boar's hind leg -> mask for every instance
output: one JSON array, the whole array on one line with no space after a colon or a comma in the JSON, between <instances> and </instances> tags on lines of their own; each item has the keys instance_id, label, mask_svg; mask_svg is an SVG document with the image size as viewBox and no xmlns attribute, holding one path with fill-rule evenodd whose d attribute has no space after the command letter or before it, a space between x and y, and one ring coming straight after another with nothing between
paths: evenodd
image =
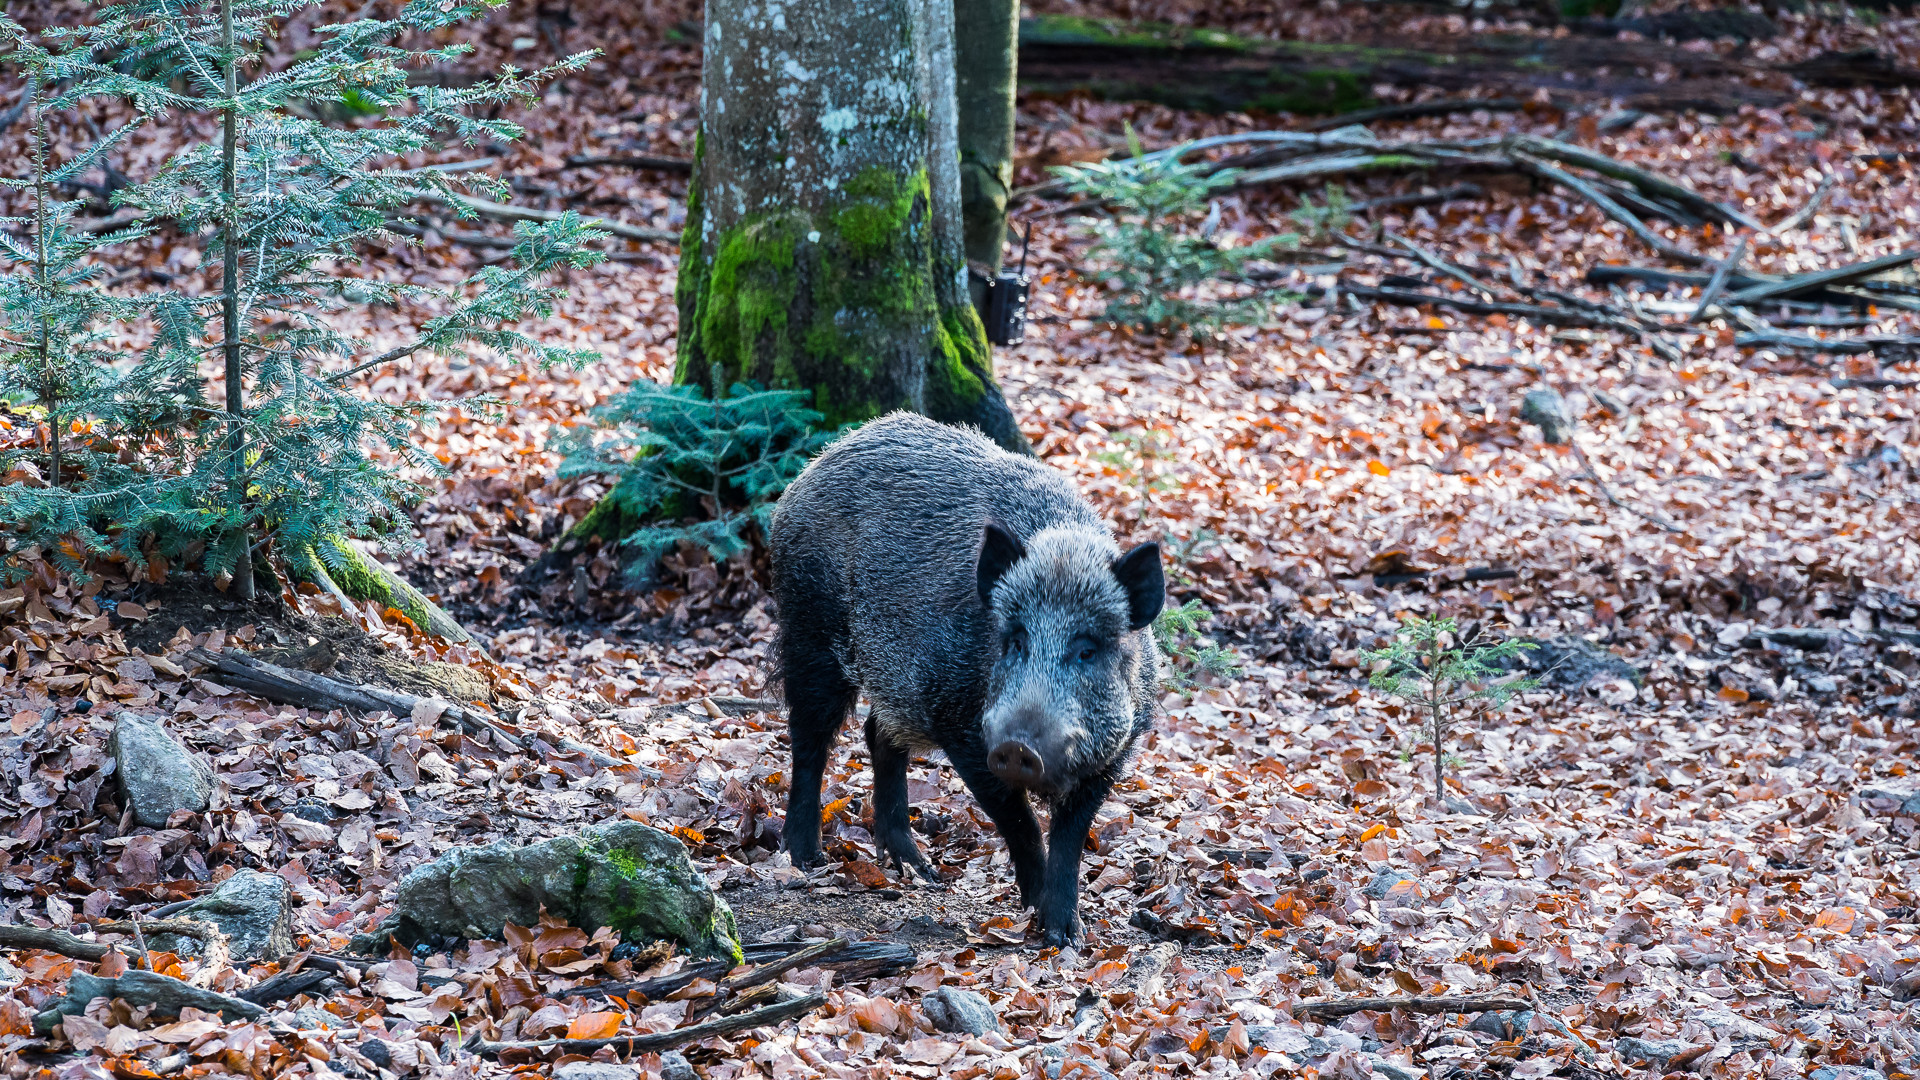
<instances>
[{"instance_id":1,"label":"boar's hind leg","mask_svg":"<svg viewBox=\"0 0 1920 1080\"><path fill-rule=\"evenodd\" d=\"M830 747L852 705L856 694L829 648L808 649L788 645L783 648L782 676L784 693L789 709L789 728L792 756L787 814L782 838L795 866L815 865L823 861L820 845L822 779Z\"/></svg>"},{"instance_id":2,"label":"boar's hind leg","mask_svg":"<svg viewBox=\"0 0 1920 1080\"><path fill-rule=\"evenodd\" d=\"M1066 799L1052 807L1043 898L1037 907L1046 945L1065 948L1077 944L1080 938L1080 925L1077 913L1082 855L1091 825L1112 786L1113 777L1102 775L1085 780L1071 792Z\"/></svg>"},{"instance_id":3,"label":"boar's hind leg","mask_svg":"<svg viewBox=\"0 0 1920 1080\"><path fill-rule=\"evenodd\" d=\"M990 817L1007 846L1024 906L1037 908L1042 901L1046 855L1039 826L1024 792L1010 788L991 773L987 766L984 747L968 753L950 745L947 750L951 762L982 808Z\"/></svg>"},{"instance_id":4,"label":"boar's hind leg","mask_svg":"<svg viewBox=\"0 0 1920 1080\"><path fill-rule=\"evenodd\" d=\"M884 858L889 859L902 871L911 871L925 881L936 881L937 877L912 837L909 821L909 802L907 792L908 752L895 745L881 728L871 712L865 726L865 733L871 756L874 782L874 836Z\"/></svg>"}]
</instances>

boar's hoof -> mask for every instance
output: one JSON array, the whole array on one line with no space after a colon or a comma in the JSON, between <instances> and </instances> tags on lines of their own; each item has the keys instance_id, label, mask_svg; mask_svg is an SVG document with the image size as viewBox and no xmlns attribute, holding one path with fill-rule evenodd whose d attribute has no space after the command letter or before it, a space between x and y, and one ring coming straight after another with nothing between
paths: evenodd
<instances>
[{"instance_id":1,"label":"boar's hoof","mask_svg":"<svg viewBox=\"0 0 1920 1080\"><path fill-rule=\"evenodd\" d=\"M1077 917L1070 917L1064 921L1047 925L1042 934L1042 941L1045 946L1063 949L1072 949L1083 941Z\"/></svg>"},{"instance_id":2,"label":"boar's hoof","mask_svg":"<svg viewBox=\"0 0 1920 1080\"><path fill-rule=\"evenodd\" d=\"M1043 760L1035 750L1024 742L1009 740L998 745L989 754L988 765L994 775L1009 786L1017 788L1029 788L1038 786L1045 779L1045 769Z\"/></svg>"}]
</instances>

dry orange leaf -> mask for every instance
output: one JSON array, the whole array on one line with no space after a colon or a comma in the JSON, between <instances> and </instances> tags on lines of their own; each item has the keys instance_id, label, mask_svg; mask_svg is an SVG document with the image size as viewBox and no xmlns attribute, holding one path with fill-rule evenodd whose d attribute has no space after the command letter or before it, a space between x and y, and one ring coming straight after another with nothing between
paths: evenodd
<instances>
[{"instance_id":1,"label":"dry orange leaf","mask_svg":"<svg viewBox=\"0 0 1920 1080\"><path fill-rule=\"evenodd\" d=\"M1365 830L1359 838L1362 843L1371 840L1385 832L1388 827L1383 823L1376 822Z\"/></svg>"},{"instance_id":2,"label":"dry orange leaf","mask_svg":"<svg viewBox=\"0 0 1920 1080\"><path fill-rule=\"evenodd\" d=\"M590 1039L611 1038L618 1034L624 1015L619 1012L593 1012L576 1017L569 1023L566 1038L571 1039Z\"/></svg>"},{"instance_id":3,"label":"dry orange leaf","mask_svg":"<svg viewBox=\"0 0 1920 1080\"><path fill-rule=\"evenodd\" d=\"M1390 468L1380 461L1376 459L1369 461L1367 467L1369 472L1378 476L1388 476L1391 472Z\"/></svg>"},{"instance_id":4,"label":"dry orange leaf","mask_svg":"<svg viewBox=\"0 0 1920 1080\"><path fill-rule=\"evenodd\" d=\"M1743 703L1749 700L1750 695L1746 690L1731 686L1722 686L1718 692L1718 697L1729 702Z\"/></svg>"},{"instance_id":5,"label":"dry orange leaf","mask_svg":"<svg viewBox=\"0 0 1920 1080\"><path fill-rule=\"evenodd\" d=\"M1828 929L1841 934L1845 934L1851 932L1856 916L1855 910L1850 907L1838 907L1824 910L1816 918L1813 925L1817 928Z\"/></svg>"}]
</instances>

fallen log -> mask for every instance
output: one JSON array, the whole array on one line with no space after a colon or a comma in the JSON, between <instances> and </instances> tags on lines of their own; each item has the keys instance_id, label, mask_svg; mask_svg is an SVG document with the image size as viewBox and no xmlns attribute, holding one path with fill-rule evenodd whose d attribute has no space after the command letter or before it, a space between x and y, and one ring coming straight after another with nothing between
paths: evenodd
<instances>
[{"instance_id":1,"label":"fallen log","mask_svg":"<svg viewBox=\"0 0 1920 1080\"><path fill-rule=\"evenodd\" d=\"M1727 296L1723 306L1750 306L1779 297L1796 296L1824 288L1850 284L1906 265L1920 258L1920 249L1908 250L1854 264L1751 285Z\"/></svg>"},{"instance_id":2,"label":"fallen log","mask_svg":"<svg viewBox=\"0 0 1920 1080\"><path fill-rule=\"evenodd\" d=\"M693 166L692 160L645 154L623 155L578 155L567 158L563 168L570 169L588 167L621 167L684 174L691 174Z\"/></svg>"},{"instance_id":3,"label":"fallen log","mask_svg":"<svg viewBox=\"0 0 1920 1080\"><path fill-rule=\"evenodd\" d=\"M1457 574L1448 570L1419 570L1396 573L1375 574L1372 579L1376 587L1386 588L1433 578L1443 587L1465 583L1474 583L1487 581L1516 579L1519 573L1518 569L1485 567L1473 567Z\"/></svg>"},{"instance_id":4,"label":"fallen log","mask_svg":"<svg viewBox=\"0 0 1920 1080\"><path fill-rule=\"evenodd\" d=\"M334 978L334 973L318 968L302 968L293 971L280 973L238 993L234 996L261 1006L315 991L324 983Z\"/></svg>"},{"instance_id":5,"label":"fallen log","mask_svg":"<svg viewBox=\"0 0 1920 1080\"><path fill-rule=\"evenodd\" d=\"M118 947L105 943L85 941L66 931L15 925L0 926L0 948L41 950L87 961L98 961Z\"/></svg>"},{"instance_id":6,"label":"fallen log","mask_svg":"<svg viewBox=\"0 0 1920 1080\"><path fill-rule=\"evenodd\" d=\"M462 1048L482 1057L495 1057L510 1051L557 1051L563 1054L592 1055L605 1048L627 1056L667 1050L684 1044L773 1024L811 1012L827 1002L824 994L813 994L790 1001L777 1003L750 1011L664 1032L596 1039L555 1039L525 1042L487 1042L476 1033Z\"/></svg>"},{"instance_id":7,"label":"fallen log","mask_svg":"<svg viewBox=\"0 0 1920 1080\"><path fill-rule=\"evenodd\" d=\"M1478 995L1427 997L1368 997L1337 1000L1296 1002L1291 1008L1292 1015L1296 1020L1323 1022L1363 1012L1383 1012L1397 1009L1405 1012L1428 1015L1498 1011L1526 1011L1534 1008L1531 1002L1511 996L1488 994Z\"/></svg>"},{"instance_id":8,"label":"fallen log","mask_svg":"<svg viewBox=\"0 0 1920 1080\"><path fill-rule=\"evenodd\" d=\"M211 670L216 681L270 700L299 707L324 710L341 709L360 712L384 711L405 717L429 699L377 686L350 682L268 663L235 648L216 654L198 648L188 653L189 659ZM502 746L526 751L526 739L508 734L473 709L451 702L442 714L455 720L470 734L498 741ZM572 740L558 741L558 748L569 753L583 753L599 766L610 767L632 765Z\"/></svg>"},{"instance_id":9,"label":"fallen log","mask_svg":"<svg viewBox=\"0 0 1920 1080\"><path fill-rule=\"evenodd\" d=\"M849 944L827 956L817 956L795 966L812 966L834 970L841 983L888 977L911 969L918 956L911 947L900 943L875 941ZM689 965L674 974L646 980L575 987L554 992L554 997L599 997L639 995L648 1000L660 1000L702 979L719 980L732 966L723 960ZM818 943L783 942L747 945L744 950L747 961L762 965L816 947Z\"/></svg>"},{"instance_id":10,"label":"fallen log","mask_svg":"<svg viewBox=\"0 0 1920 1080\"><path fill-rule=\"evenodd\" d=\"M265 1016L265 1009L252 1002L192 985L182 980L148 971L130 970L113 979L78 972L70 977L66 995L33 1019L36 1033L46 1035L66 1016L81 1013L96 998L119 998L135 1005L152 1005L156 1015L167 1017L178 1016L182 1008L191 1007L208 1012L217 1012L229 1021L252 1020Z\"/></svg>"},{"instance_id":11,"label":"fallen log","mask_svg":"<svg viewBox=\"0 0 1920 1080\"><path fill-rule=\"evenodd\" d=\"M1695 192L1678 182L1581 147L1555 140L1526 135L1515 135L1508 140L1508 147L1536 157L1583 168L1629 184L1648 195L1663 199L1694 210L1711 220L1758 231L1761 226L1739 210Z\"/></svg>"},{"instance_id":12,"label":"fallen log","mask_svg":"<svg viewBox=\"0 0 1920 1080\"><path fill-rule=\"evenodd\" d=\"M1354 111L1310 121L1298 126L1298 130L1310 132L1328 131L1351 125L1363 125L1383 120L1400 120L1481 111L1505 113L1523 111L1526 102L1518 98L1477 99L1473 98L1444 98L1426 101L1382 106Z\"/></svg>"}]
</instances>

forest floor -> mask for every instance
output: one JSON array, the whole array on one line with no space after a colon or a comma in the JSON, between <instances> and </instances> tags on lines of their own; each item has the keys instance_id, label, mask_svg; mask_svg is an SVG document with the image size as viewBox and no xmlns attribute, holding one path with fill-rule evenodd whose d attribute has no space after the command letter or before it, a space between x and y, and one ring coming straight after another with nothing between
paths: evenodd
<instances>
[{"instance_id":1,"label":"forest floor","mask_svg":"<svg viewBox=\"0 0 1920 1080\"><path fill-rule=\"evenodd\" d=\"M366 393L447 403L421 438L447 466L415 514L423 547L395 563L481 635L486 649L425 641L403 623L313 597L247 609L154 567L107 566L84 588L42 566L0 597L7 665L0 688L0 922L74 928L192 897L241 866L277 872L293 885L301 946L331 953L386 914L400 874L461 844L542 839L623 816L676 831L752 939L847 934L915 945L913 972L841 986L817 969L791 977L828 995L816 1014L689 1050L706 1077L1289 1075L1354 1078L1663 1076L1904 1080L1920 1072L1920 778L1920 369L1911 353L1844 357L1735 347L1729 330L1668 362L1623 335L1427 310L1301 301L1205 344L1109 328L1074 216L1036 218L1034 326L997 360L1009 403L1044 460L1071 476L1126 540L1161 539L1174 554L1172 595L1204 604L1238 671L1189 675L1097 824L1085 863L1086 946L1062 953L1036 947L992 828L939 761L916 762L909 787L939 889L882 871L861 817L868 781L860 739L843 739L828 772L827 868L803 875L776 852L786 766L780 713L714 698L763 698L771 625L762 563L675 556L663 589L625 592L614 553L590 550L545 577L527 571L601 493L594 480L556 481L552 439L632 380L671 374L675 250L639 244L570 277L568 297L533 332L607 358L582 370L536 371L483 357L408 359L363 377ZM676 1027L687 1003L597 1004L558 991L627 972L593 943L594 969L525 943L394 959L332 997L283 1001L261 1022L160 1021L121 1003L37 1040L27 1020L90 963L25 949L0 953L0 1065L11 1076L146 1076L164 1058L181 1074L465 1076L533 1065L475 1059L461 1041ZM1752 239L1751 267L1796 272L1915 247L1920 225L1911 91L1797 88L1781 108L1649 115L1602 127L1607 110L1540 106L1375 125L1402 138L1557 133L1782 222L1831 179L1824 205L1799 227ZM666 6L576 5L568 28L516 3L477 33L480 66L596 44L606 55L522 117L531 136L500 161L526 201L678 229L684 176L565 164L573 154L691 154L700 56ZM192 647L306 648L325 636L375 679L381 656L452 661L484 674L503 725L552 745L569 738L628 763L607 769L580 752L516 753L423 716L358 716L285 707L226 690L186 659ZM1582 280L1598 264L1666 265L1582 201L1494 177L1479 197L1357 219L1356 238L1383 226L1451 259L1618 303ZM1406 618L1434 613L1537 641L1561 665L1504 711L1459 724L1446 740L1447 798L1432 801L1432 742L1419 717L1367 687L1359 658ZM1127 124L1150 146L1288 121L1029 95L1020 104L1021 183L1123 144ZM104 742L119 709L160 714L217 768L213 808L154 829L118 824ZM1920 20L1782 16L1774 58L1866 47L1920 66ZM1330 4L1215 15L1230 28L1314 40L1351 19L1427 35L1465 32L1465 18ZM1483 1015L1366 1012L1323 1024L1294 1018L1317 1000L1501 992L1533 1007ZM919 1001L943 981L985 993L1007 1033L973 1039L936 1034ZM486 250L435 241L370 255L364 272L457 281ZM1302 191L1259 189L1221 199L1223 238L1283 232ZM1549 446L1517 416L1524 392L1560 389L1579 423L1575 446ZM1299 270L1292 284L1372 283L1407 266L1330 255ZM398 341L420 312L380 311L359 328L372 349ZM181 973L233 991L273 973L181 963ZM1452 182L1418 175L1350 182L1354 200ZM181 247L155 241L135 255L152 273L192 274ZM1699 290L1633 288L1643 310L1686 314ZM1717 260L1731 244L1713 229L1663 229L1671 241ZM1914 333L1914 315L1875 309L1859 332ZM166 146L143 141L120 167L151 168ZM1178 5L1140 4L1114 14L1182 18Z\"/></svg>"}]
</instances>

